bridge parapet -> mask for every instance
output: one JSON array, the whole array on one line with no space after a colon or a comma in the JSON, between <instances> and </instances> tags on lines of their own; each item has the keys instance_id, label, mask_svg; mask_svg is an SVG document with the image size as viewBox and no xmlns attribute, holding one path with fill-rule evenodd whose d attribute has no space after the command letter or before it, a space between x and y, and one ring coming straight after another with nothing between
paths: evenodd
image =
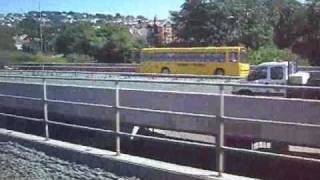
<instances>
[{"instance_id":1,"label":"bridge parapet","mask_svg":"<svg viewBox=\"0 0 320 180\"><path fill-rule=\"evenodd\" d=\"M38 118L28 119L42 122L46 125L51 124L108 133L115 135L117 144L116 151L120 155L120 137L133 137L150 139L156 141L167 141L207 147L217 148L217 164L219 177L223 175L224 151L235 151L243 153L251 153L288 159L302 160L319 163L319 159L307 158L246 150L229 147L224 144L224 136L231 136L248 137L254 139L261 139L317 147L320 143L319 139L320 135L318 118L320 105L319 101L295 99L237 96L225 94L225 86L244 86L239 84L217 83L154 81L150 80L99 79L95 81L109 81L115 83L115 87L101 88L66 85L48 84L47 80L60 78L54 78L34 77L43 80L43 84L0 83L1 107L20 107L44 112L44 118ZM180 131L216 135L218 140L215 145L177 141L129 134L120 131L121 122L132 125ZM120 87L123 82L136 83L198 85L207 85L217 86L220 91L213 93L201 93L130 89ZM75 117L114 122L116 126L114 130L107 130L57 122L50 119L50 112ZM11 114L0 113L1 116L21 118ZM261 88L265 87L286 88L286 86L254 86ZM3 78L31 78L29 77L16 76L7 77ZM80 80L73 78L62 78L66 81ZM49 129L46 129L46 138L50 138ZM289 88L301 88L291 86ZM31 101L37 101L32 105Z\"/></svg>"}]
</instances>

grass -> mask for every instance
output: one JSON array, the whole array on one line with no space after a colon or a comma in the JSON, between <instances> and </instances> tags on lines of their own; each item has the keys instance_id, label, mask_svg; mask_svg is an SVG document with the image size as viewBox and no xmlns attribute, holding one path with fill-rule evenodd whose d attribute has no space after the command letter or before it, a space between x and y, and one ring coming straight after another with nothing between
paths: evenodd
<instances>
[{"instance_id":1,"label":"grass","mask_svg":"<svg viewBox=\"0 0 320 180\"><path fill-rule=\"evenodd\" d=\"M57 63L86 63L93 62L93 59L90 57L85 55L81 55L73 54L65 56L57 56L42 54L43 53L32 54L19 51L10 51L0 50L0 64L11 64L32 63L42 64Z\"/></svg>"}]
</instances>

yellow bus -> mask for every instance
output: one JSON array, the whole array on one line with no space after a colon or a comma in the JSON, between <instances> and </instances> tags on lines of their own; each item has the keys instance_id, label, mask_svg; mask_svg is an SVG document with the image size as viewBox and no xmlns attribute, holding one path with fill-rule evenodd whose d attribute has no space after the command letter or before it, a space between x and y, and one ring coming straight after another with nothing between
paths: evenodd
<instances>
[{"instance_id":1,"label":"yellow bus","mask_svg":"<svg viewBox=\"0 0 320 180\"><path fill-rule=\"evenodd\" d=\"M250 65L242 62L246 61L245 54L245 48L241 47L206 47L196 48L148 48L142 49L141 54L141 67L140 71L143 73L154 73L177 74L185 74L208 75L217 75L240 76L248 76Z\"/></svg>"}]
</instances>

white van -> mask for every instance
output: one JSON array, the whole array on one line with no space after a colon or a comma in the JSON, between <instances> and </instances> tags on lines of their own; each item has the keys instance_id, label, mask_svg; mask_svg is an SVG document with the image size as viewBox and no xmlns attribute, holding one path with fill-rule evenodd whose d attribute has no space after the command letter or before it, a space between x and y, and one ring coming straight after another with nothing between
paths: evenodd
<instances>
[{"instance_id":1,"label":"white van","mask_svg":"<svg viewBox=\"0 0 320 180\"><path fill-rule=\"evenodd\" d=\"M242 84L256 84L269 85L267 84L274 85L286 85L289 79L289 75L295 73L297 68L295 63L291 62L266 62L268 63L263 63L255 67L250 73L247 79L239 82ZM286 90L282 88L263 88L243 87L234 87L232 92L234 93L232 94L251 95L260 95L281 96L285 96L286 94Z\"/></svg>"}]
</instances>

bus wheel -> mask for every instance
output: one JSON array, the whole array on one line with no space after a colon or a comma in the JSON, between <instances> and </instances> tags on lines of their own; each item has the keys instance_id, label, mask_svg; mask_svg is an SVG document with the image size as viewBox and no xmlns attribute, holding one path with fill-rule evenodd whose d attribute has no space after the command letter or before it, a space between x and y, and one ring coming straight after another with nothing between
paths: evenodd
<instances>
[{"instance_id":1,"label":"bus wheel","mask_svg":"<svg viewBox=\"0 0 320 180\"><path fill-rule=\"evenodd\" d=\"M164 74L170 74L170 72L169 68L162 68L161 73Z\"/></svg>"},{"instance_id":2,"label":"bus wheel","mask_svg":"<svg viewBox=\"0 0 320 180\"><path fill-rule=\"evenodd\" d=\"M216 69L216 72L215 70L214 75L221 75L221 76L225 75L225 73L223 69Z\"/></svg>"}]
</instances>

